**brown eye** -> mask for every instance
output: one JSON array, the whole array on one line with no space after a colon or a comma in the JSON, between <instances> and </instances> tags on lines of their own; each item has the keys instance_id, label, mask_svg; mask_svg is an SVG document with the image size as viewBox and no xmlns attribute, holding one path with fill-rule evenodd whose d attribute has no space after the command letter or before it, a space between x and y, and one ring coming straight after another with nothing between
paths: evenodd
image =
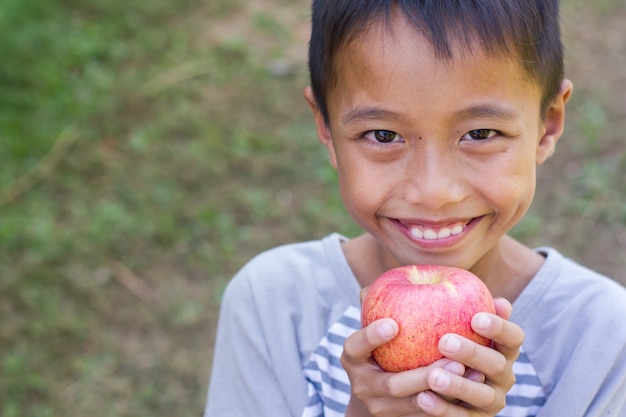
<instances>
[{"instance_id":1,"label":"brown eye","mask_svg":"<svg viewBox=\"0 0 626 417\"><path fill-rule=\"evenodd\" d=\"M488 139L492 137L497 133L495 130L491 129L478 129L470 131L467 135L472 139L475 140L483 140Z\"/></svg>"},{"instance_id":2,"label":"brown eye","mask_svg":"<svg viewBox=\"0 0 626 417\"><path fill-rule=\"evenodd\" d=\"M397 135L396 132L384 130L376 130L378 131L374 131L374 136L377 141L381 143L388 143L392 142L396 139Z\"/></svg>"}]
</instances>

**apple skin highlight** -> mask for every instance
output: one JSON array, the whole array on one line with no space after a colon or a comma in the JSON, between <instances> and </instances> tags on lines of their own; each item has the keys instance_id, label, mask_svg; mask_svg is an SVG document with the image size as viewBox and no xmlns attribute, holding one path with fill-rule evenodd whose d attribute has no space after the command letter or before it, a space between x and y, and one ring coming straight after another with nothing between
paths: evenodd
<instances>
[{"instance_id":1,"label":"apple skin highlight","mask_svg":"<svg viewBox=\"0 0 626 417\"><path fill-rule=\"evenodd\" d=\"M471 319L476 313L485 312L496 314L492 296L485 284L475 274L462 269L436 265L410 265L392 269L382 274L371 284L363 301L362 310L362 323L363 327L381 318L393 318L398 324L400 330L394 339L374 350L373 357L382 369L389 372L398 372L426 366L442 358L438 345L440 338L447 333L454 333L488 347L492 341L475 333L471 327Z\"/></svg>"}]
</instances>

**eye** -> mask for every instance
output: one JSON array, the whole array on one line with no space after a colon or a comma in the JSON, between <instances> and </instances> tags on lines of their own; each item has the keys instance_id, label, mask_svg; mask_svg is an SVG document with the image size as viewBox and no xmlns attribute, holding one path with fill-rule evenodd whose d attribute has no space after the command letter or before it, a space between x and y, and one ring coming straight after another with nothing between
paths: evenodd
<instances>
[{"instance_id":1,"label":"eye","mask_svg":"<svg viewBox=\"0 0 626 417\"><path fill-rule=\"evenodd\" d=\"M462 139L478 141L488 139L500 133L496 130L490 129L475 129L477 130L472 130L465 134Z\"/></svg>"},{"instance_id":2,"label":"eye","mask_svg":"<svg viewBox=\"0 0 626 417\"><path fill-rule=\"evenodd\" d=\"M368 132L363 136L368 139L380 143L391 143L402 138L395 132L387 130L376 130Z\"/></svg>"}]
</instances>

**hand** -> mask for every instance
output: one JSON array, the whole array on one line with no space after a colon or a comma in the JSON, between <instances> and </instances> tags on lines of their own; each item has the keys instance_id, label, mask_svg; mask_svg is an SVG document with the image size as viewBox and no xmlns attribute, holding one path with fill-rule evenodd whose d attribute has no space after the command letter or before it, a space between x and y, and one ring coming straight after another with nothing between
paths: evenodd
<instances>
[{"instance_id":1,"label":"hand","mask_svg":"<svg viewBox=\"0 0 626 417\"><path fill-rule=\"evenodd\" d=\"M342 364L350 379L352 392L346 416L427 416L417 405L417 394L430 389L430 376L437 370L445 370L445 375L451 375L462 379L466 369L461 363L448 359L442 359L426 367L398 373L388 373L384 371L377 365L372 356L372 351L377 347L389 341L395 337L398 331L397 323L391 319L381 319L358 331L346 339L341 359Z\"/></svg>"},{"instance_id":2,"label":"hand","mask_svg":"<svg viewBox=\"0 0 626 417\"><path fill-rule=\"evenodd\" d=\"M460 336L451 334L444 335L439 342L440 351L447 358L464 364L469 370L464 377L439 369L432 370L428 376L428 390L418 393L417 404L427 415L438 416L493 416L505 406L506 394L514 384L515 378L512 367L519 354L519 350L524 338L523 329L508 320L511 312L511 304L503 299L495 299L496 315L480 313L472 318L472 327L476 333L493 340L492 348L482 346ZM457 404L444 400L442 395L460 400Z\"/></svg>"}]
</instances>

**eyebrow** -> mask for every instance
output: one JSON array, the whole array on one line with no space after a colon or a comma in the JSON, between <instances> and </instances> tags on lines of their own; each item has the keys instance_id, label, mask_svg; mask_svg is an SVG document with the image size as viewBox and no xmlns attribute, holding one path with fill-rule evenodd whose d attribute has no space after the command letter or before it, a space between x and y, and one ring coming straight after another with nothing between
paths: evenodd
<instances>
[{"instance_id":1,"label":"eyebrow","mask_svg":"<svg viewBox=\"0 0 626 417\"><path fill-rule=\"evenodd\" d=\"M474 106L461 110L455 114L455 118L463 120L472 119L499 119L505 121L516 121L520 119L520 115L513 110L504 106L495 103L493 104L486 104Z\"/></svg>"},{"instance_id":2,"label":"eyebrow","mask_svg":"<svg viewBox=\"0 0 626 417\"><path fill-rule=\"evenodd\" d=\"M346 124L355 121L387 120L400 120L400 115L392 111L382 109L374 107L359 106L354 109L346 113L342 118L342 122Z\"/></svg>"},{"instance_id":3,"label":"eyebrow","mask_svg":"<svg viewBox=\"0 0 626 417\"><path fill-rule=\"evenodd\" d=\"M520 115L516 112L504 106L495 103L493 104L485 104L474 106L461 110L454 114L454 119L499 119L505 121L515 121L520 119ZM343 123L358 121L387 120L398 120L402 117L396 112L374 107L359 106L354 109L346 113L342 118Z\"/></svg>"}]
</instances>

